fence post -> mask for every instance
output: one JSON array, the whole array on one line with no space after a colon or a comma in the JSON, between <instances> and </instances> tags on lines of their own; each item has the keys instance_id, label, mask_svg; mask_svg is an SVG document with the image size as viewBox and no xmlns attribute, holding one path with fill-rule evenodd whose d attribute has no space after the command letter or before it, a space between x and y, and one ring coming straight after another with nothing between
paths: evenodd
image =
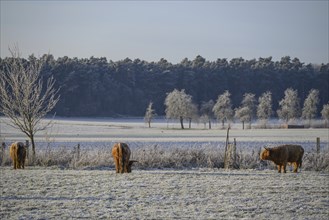
<instances>
[{"instance_id":1,"label":"fence post","mask_svg":"<svg viewBox=\"0 0 329 220\"><path fill-rule=\"evenodd\" d=\"M77 158L79 161L80 157L80 143L78 143L77 150Z\"/></svg>"},{"instance_id":2,"label":"fence post","mask_svg":"<svg viewBox=\"0 0 329 220\"><path fill-rule=\"evenodd\" d=\"M237 165L236 160L236 138L234 138L233 151L233 164L232 162L233 166L232 164L233 168L236 168Z\"/></svg>"},{"instance_id":3,"label":"fence post","mask_svg":"<svg viewBox=\"0 0 329 220\"><path fill-rule=\"evenodd\" d=\"M316 140L316 149L318 155L320 152L320 137L317 137Z\"/></svg>"}]
</instances>

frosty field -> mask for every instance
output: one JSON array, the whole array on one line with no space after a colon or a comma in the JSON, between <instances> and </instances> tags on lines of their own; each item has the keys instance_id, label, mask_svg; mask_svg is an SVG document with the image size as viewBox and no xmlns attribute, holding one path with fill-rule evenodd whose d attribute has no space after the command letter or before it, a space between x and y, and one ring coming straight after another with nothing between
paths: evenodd
<instances>
[{"instance_id":1,"label":"frosty field","mask_svg":"<svg viewBox=\"0 0 329 220\"><path fill-rule=\"evenodd\" d=\"M42 159L38 166L27 166L25 170L13 170L7 158L0 168L0 219L183 219L234 219L238 218L253 219L326 219L329 215L329 179L328 166L329 134L328 129L256 129L242 130L240 124L234 124L230 132L230 142L236 137L240 166L240 170L231 170L217 169L222 160L227 130L221 129L219 124L214 124L212 130L204 129L203 124L192 124L192 129L181 130L175 122L155 121L150 130L141 119L126 120L104 119L56 119L53 126L44 131L39 132L36 137L37 147L37 156ZM270 166L263 166L259 161L258 150L266 145L271 146L286 143L301 144L306 150L301 173L291 173L289 167L286 174L279 174ZM132 150L134 159L140 160L131 174L115 174L111 152L111 146L118 141L127 142ZM26 136L2 122L7 119L1 118L1 140L8 144L14 141L24 141ZM318 136L321 140L321 158L315 155L315 141ZM81 145L80 159L76 160L75 146Z\"/></svg>"},{"instance_id":2,"label":"frosty field","mask_svg":"<svg viewBox=\"0 0 329 220\"><path fill-rule=\"evenodd\" d=\"M263 171L248 170L234 171L207 169L171 171L160 170L144 171L136 170L129 174L116 174L111 170L65 170L36 168L14 171L7 167L1 169L0 219L179 219L183 218L196 219L234 219L238 218L277 219L327 219L329 212L329 175L313 172L279 174L271 170Z\"/></svg>"},{"instance_id":3,"label":"frosty field","mask_svg":"<svg viewBox=\"0 0 329 220\"><path fill-rule=\"evenodd\" d=\"M148 128L142 118L132 119L70 118L58 118L53 121L53 125L46 130L38 132L36 136L36 141L42 143L46 142L51 143L111 143L120 141L125 142L173 142L177 143L190 142L225 142L226 138L226 129L221 129L221 124L213 123L213 129L204 129L203 123L192 123L192 129L180 129L178 121L171 121L167 122L163 119L155 120L152 124L152 128ZM252 129L242 130L240 123L232 124L232 128L230 132L230 137L232 141L235 137L237 141L250 142L262 142L266 144L266 142L315 142L316 137L320 137L326 147L329 142L329 134L328 129ZM20 140L23 141L27 138L23 133L7 125L8 119L0 117L1 138L8 142ZM188 123L184 126L188 128Z\"/></svg>"}]
</instances>

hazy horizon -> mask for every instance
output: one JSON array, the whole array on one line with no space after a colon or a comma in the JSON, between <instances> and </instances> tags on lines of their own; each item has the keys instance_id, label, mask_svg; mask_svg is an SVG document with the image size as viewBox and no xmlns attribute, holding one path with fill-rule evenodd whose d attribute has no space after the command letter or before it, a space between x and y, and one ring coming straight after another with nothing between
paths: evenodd
<instances>
[{"instance_id":1,"label":"hazy horizon","mask_svg":"<svg viewBox=\"0 0 329 220\"><path fill-rule=\"evenodd\" d=\"M185 57L192 61L198 54L210 61L214 61L221 57L229 59L240 57L249 60L272 56L274 61L278 61L282 57L287 56L299 58L301 62L319 64L329 62L328 35L328 1L181 1L52 1L1 1L1 58L9 56L8 46L18 45L24 58L32 54L39 56L49 53L56 58L65 56L78 58L105 57L109 60L117 61L129 58L133 60L137 58L151 62L158 61L163 58L172 63L180 63Z\"/></svg>"}]
</instances>

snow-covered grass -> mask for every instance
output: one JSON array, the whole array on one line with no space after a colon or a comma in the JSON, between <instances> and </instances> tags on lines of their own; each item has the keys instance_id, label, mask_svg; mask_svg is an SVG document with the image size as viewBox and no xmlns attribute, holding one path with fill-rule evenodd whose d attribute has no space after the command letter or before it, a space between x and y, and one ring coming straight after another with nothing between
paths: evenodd
<instances>
[{"instance_id":1,"label":"snow-covered grass","mask_svg":"<svg viewBox=\"0 0 329 220\"><path fill-rule=\"evenodd\" d=\"M142 118L134 119L106 119L81 118L66 119L61 118L53 120L53 126L44 131L40 131L36 136L36 140L40 142L105 142L115 142L119 141L128 142L225 142L226 136L226 129L222 129L221 124L213 123L213 129L204 129L203 124L192 123L192 129L180 129L178 123L174 121L167 122L164 120L157 120L152 124L152 128L148 128ZM241 124L231 124L232 128L230 132L231 141L235 137L237 141L276 142L285 141L287 142L292 141L315 142L316 137L320 137L323 142L328 143L329 139L328 129L252 129L242 130ZM9 119L4 118L0 118L1 128L0 137L6 141L19 140L25 140L26 138L23 133L3 123Z\"/></svg>"},{"instance_id":2,"label":"snow-covered grass","mask_svg":"<svg viewBox=\"0 0 329 220\"><path fill-rule=\"evenodd\" d=\"M141 119L118 120L110 119L55 119L54 126L36 135L37 147L35 166L31 166L31 160L25 170L12 170L7 148L1 162L0 173L0 219L180 219L235 219L239 218L252 219L327 219L329 212L329 145L329 129L258 129L242 130L237 124L230 129L230 141L237 140L237 162L241 170L223 170L223 164L226 130L220 129L220 125L214 124L212 130L203 129L203 124L193 124L192 129L180 130L178 124L172 122L156 121L150 130ZM286 143L302 144L306 151L303 160L303 167L300 173L278 174L272 163L259 161L259 152L264 145L271 146ZM134 165L132 174L115 174L111 152L111 146L118 141L127 142L132 150L132 158L139 161ZM23 141L27 138L20 132L1 122L0 139L8 144L14 141ZM321 152L318 156L315 151L316 136L321 138ZM80 153L76 150L80 143Z\"/></svg>"},{"instance_id":3,"label":"snow-covered grass","mask_svg":"<svg viewBox=\"0 0 329 220\"><path fill-rule=\"evenodd\" d=\"M112 170L65 170L35 167L29 167L25 170L13 170L8 167L1 167L0 171L1 175L0 184L0 219L151 219L235 219L239 218L252 219L327 219L329 215L329 175L306 171L297 174L293 173L279 174L271 170L258 171L254 170L241 170L227 171L220 169L172 170L135 170L130 174L117 174Z\"/></svg>"}]
</instances>

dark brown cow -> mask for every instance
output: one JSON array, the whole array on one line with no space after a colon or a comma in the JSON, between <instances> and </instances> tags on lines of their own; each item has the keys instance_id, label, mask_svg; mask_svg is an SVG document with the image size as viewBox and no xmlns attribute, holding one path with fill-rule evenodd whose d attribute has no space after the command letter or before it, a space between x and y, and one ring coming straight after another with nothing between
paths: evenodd
<instances>
[{"instance_id":1,"label":"dark brown cow","mask_svg":"<svg viewBox=\"0 0 329 220\"><path fill-rule=\"evenodd\" d=\"M25 167L26 153L26 149L25 145L21 142L14 142L16 143L12 143L12 144L10 147L10 156L13 162L13 165L14 169L24 169Z\"/></svg>"},{"instance_id":2,"label":"dark brown cow","mask_svg":"<svg viewBox=\"0 0 329 220\"><path fill-rule=\"evenodd\" d=\"M302 158L304 153L304 149L299 145L282 145L272 148L268 148L264 147L265 149L262 153L261 151L260 159L263 160L268 160L272 161L277 165L279 174L283 169L284 174L285 172L286 174L286 167L287 163L292 163L294 167L294 172L297 172L298 168L301 168L302 164Z\"/></svg>"},{"instance_id":3,"label":"dark brown cow","mask_svg":"<svg viewBox=\"0 0 329 220\"><path fill-rule=\"evenodd\" d=\"M131 167L134 162L138 162L134 160L128 160L130 159L131 151L127 144L123 143L115 143L112 149L112 154L115 164L116 169L116 173L131 173Z\"/></svg>"}]
</instances>

